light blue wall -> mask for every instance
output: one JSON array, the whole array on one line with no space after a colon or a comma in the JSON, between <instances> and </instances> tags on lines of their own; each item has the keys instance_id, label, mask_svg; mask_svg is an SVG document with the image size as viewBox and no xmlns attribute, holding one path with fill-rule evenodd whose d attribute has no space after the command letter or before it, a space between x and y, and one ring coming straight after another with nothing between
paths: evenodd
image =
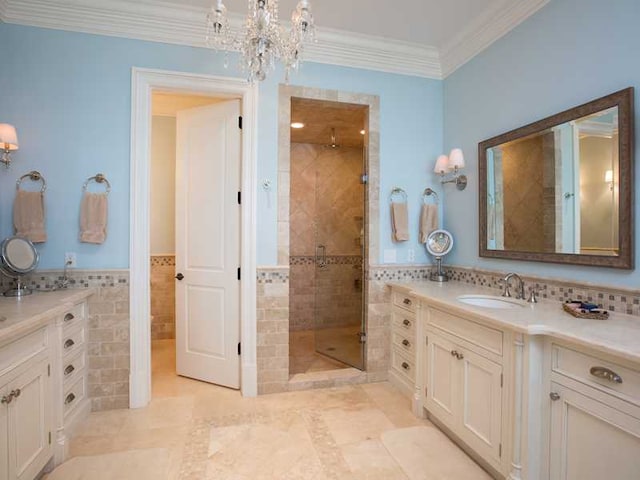
<instances>
[{"instance_id":1,"label":"light blue wall","mask_svg":"<svg viewBox=\"0 0 640 480\"><path fill-rule=\"evenodd\" d=\"M465 151L470 184L466 191L460 192L447 188L446 223L458 241L449 262L456 264L542 275L637 288L640 283L640 272L484 259L478 257L478 205L477 144L483 140L561 111L627 87L640 85L640 32L640 2L636 0L618 0L611 2L596 0L553 0L540 11L447 78L444 83L445 109L445 147L461 146ZM636 90L636 112L640 111L640 91ZM636 235L636 252L640 252L640 235ZM636 157L640 158L640 142L636 142ZM639 135L640 122L636 120L636 139ZM640 176L636 167L636 186ZM636 219L639 214L636 201Z\"/></svg>"},{"instance_id":2,"label":"light blue wall","mask_svg":"<svg viewBox=\"0 0 640 480\"><path fill-rule=\"evenodd\" d=\"M32 169L41 170L49 185L46 196L49 241L38 248L41 253L40 268L61 268L65 251L77 251L79 268L124 268L128 267L129 208L130 97L131 66L220 75L243 76L233 68L224 70L221 57L202 49L10 25L0 23L0 41L3 57L0 73L0 122L12 123L17 127L21 146L9 171L0 171L0 238L12 233L11 212L16 178ZM412 211L415 232L420 193L431 179L425 168L442 149L443 129L443 103L442 82L417 78L308 63L292 80L294 84L380 95L381 99L381 166L382 178L381 239L382 249L391 247L386 193L396 184L406 189L415 207ZM284 77L278 72L260 87L258 141L258 178L273 180L270 203L262 189L258 188L258 265L276 264L277 118L277 83ZM104 172L112 184L108 240L100 247L77 242L77 223L82 182L97 172ZM426 259L414 236L410 245L403 245L398 255L399 262L406 260L406 248L415 248L418 262Z\"/></svg>"}]
</instances>

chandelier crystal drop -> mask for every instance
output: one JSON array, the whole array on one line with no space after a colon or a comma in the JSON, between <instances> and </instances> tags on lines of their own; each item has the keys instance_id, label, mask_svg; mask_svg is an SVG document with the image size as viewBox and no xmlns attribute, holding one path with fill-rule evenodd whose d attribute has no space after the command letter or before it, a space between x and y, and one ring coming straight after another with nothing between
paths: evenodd
<instances>
[{"instance_id":1,"label":"chandelier crystal drop","mask_svg":"<svg viewBox=\"0 0 640 480\"><path fill-rule=\"evenodd\" d=\"M315 41L315 26L309 0L300 0L291 17L291 27L289 31L280 25L278 14L278 0L250 0L243 35L236 37L231 29L227 9L222 0L216 0L207 17L207 28L206 41L208 46L227 55L231 51L239 51L242 56L242 67L246 71L249 82L261 81L265 79L268 72L274 69L276 61L280 61L284 66L287 83L291 72L299 67L305 45ZM228 63L228 56L225 56L225 68Z\"/></svg>"}]
</instances>

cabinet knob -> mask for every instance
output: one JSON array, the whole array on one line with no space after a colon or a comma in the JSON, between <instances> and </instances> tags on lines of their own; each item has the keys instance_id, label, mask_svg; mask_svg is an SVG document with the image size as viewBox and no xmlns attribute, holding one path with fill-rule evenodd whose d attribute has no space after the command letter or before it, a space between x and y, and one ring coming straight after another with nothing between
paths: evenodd
<instances>
[{"instance_id":1,"label":"cabinet knob","mask_svg":"<svg viewBox=\"0 0 640 480\"><path fill-rule=\"evenodd\" d=\"M403 362L402 364L402 368L406 370L409 370L410 369L410 365L406 362Z\"/></svg>"},{"instance_id":2,"label":"cabinet knob","mask_svg":"<svg viewBox=\"0 0 640 480\"><path fill-rule=\"evenodd\" d=\"M65 399L64 403L67 405L73 402L75 399L76 398L74 394L72 393L70 393Z\"/></svg>"},{"instance_id":3,"label":"cabinet knob","mask_svg":"<svg viewBox=\"0 0 640 480\"><path fill-rule=\"evenodd\" d=\"M74 372L75 368L73 365L69 365L65 368L64 373L64 375L67 376Z\"/></svg>"},{"instance_id":4,"label":"cabinet knob","mask_svg":"<svg viewBox=\"0 0 640 480\"><path fill-rule=\"evenodd\" d=\"M68 322L74 319L76 317L71 313L67 313L64 317L64 322Z\"/></svg>"},{"instance_id":5,"label":"cabinet knob","mask_svg":"<svg viewBox=\"0 0 640 480\"><path fill-rule=\"evenodd\" d=\"M457 357L458 353L456 350L452 350L450 353L452 354L450 355Z\"/></svg>"},{"instance_id":6,"label":"cabinet knob","mask_svg":"<svg viewBox=\"0 0 640 480\"><path fill-rule=\"evenodd\" d=\"M1 400L0 399L0 404L7 404L7 405L11 403L13 399L13 397L11 394L7 396L3 396Z\"/></svg>"},{"instance_id":7,"label":"cabinet knob","mask_svg":"<svg viewBox=\"0 0 640 480\"><path fill-rule=\"evenodd\" d=\"M21 389L15 389L17 390L13 390L10 394L13 398L17 398L20 397L21 393Z\"/></svg>"},{"instance_id":8,"label":"cabinet knob","mask_svg":"<svg viewBox=\"0 0 640 480\"><path fill-rule=\"evenodd\" d=\"M64 348L67 349L71 348L76 343L71 339L67 339L64 344Z\"/></svg>"},{"instance_id":9,"label":"cabinet knob","mask_svg":"<svg viewBox=\"0 0 640 480\"><path fill-rule=\"evenodd\" d=\"M403 303L408 306L410 306L412 303L412 301L408 298L404 298Z\"/></svg>"},{"instance_id":10,"label":"cabinet knob","mask_svg":"<svg viewBox=\"0 0 640 480\"><path fill-rule=\"evenodd\" d=\"M404 319L403 324L404 326L408 327L412 324L411 323L408 319Z\"/></svg>"},{"instance_id":11,"label":"cabinet knob","mask_svg":"<svg viewBox=\"0 0 640 480\"><path fill-rule=\"evenodd\" d=\"M551 400L554 401L556 401L560 399L560 395L559 394L555 392L551 392L549 395Z\"/></svg>"},{"instance_id":12,"label":"cabinet knob","mask_svg":"<svg viewBox=\"0 0 640 480\"><path fill-rule=\"evenodd\" d=\"M405 338L402 342L402 343L405 347L409 347L410 346L410 342L406 339Z\"/></svg>"}]
</instances>

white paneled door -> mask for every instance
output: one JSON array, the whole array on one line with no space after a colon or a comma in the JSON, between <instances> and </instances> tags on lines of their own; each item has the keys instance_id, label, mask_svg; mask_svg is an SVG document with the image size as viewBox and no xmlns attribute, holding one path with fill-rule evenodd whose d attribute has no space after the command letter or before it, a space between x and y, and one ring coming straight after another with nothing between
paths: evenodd
<instances>
[{"instance_id":1,"label":"white paneled door","mask_svg":"<svg viewBox=\"0 0 640 480\"><path fill-rule=\"evenodd\" d=\"M239 201L241 153L240 100L233 100L208 106L179 111L177 115L176 202L176 334L177 374L233 388L240 388L239 356L239 323L240 210Z\"/></svg>"}]
</instances>

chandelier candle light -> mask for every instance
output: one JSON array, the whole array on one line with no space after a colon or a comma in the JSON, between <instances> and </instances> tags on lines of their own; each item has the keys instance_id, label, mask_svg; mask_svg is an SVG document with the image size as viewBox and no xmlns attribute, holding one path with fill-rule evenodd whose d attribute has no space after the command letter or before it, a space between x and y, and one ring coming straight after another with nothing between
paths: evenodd
<instances>
[{"instance_id":1,"label":"chandelier candle light","mask_svg":"<svg viewBox=\"0 0 640 480\"><path fill-rule=\"evenodd\" d=\"M219 51L239 51L242 56L242 67L246 71L249 82L261 81L265 79L268 71L273 70L277 59L284 65L287 83L291 71L298 68L302 58L304 44L315 41L315 27L309 0L300 0L291 17L291 28L288 33L280 24L278 14L278 0L249 0L249 7L243 36L235 37L231 30L227 9L222 0L216 0L207 17L207 45Z\"/></svg>"}]
</instances>

